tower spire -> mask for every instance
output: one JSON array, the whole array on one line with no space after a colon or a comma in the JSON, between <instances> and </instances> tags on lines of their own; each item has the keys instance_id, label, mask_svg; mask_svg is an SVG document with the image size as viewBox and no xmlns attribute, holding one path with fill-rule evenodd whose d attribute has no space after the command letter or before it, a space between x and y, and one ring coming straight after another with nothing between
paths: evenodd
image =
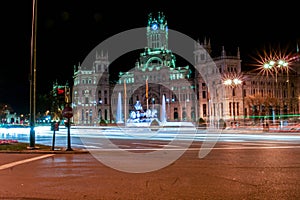
<instances>
[{"instance_id":1,"label":"tower spire","mask_svg":"<svg viewBox=\"0 0 300 200\"><path fill-rule=\"evenodd\" d=\"M222 47L222 54L221 52L222 57L225 57L226 55L225 49L223 45Z\"/></svg>"},{"instance_id":2,"label":"tower spire","mask_svg":"<svg viewBox=\"0 0 300 200\"><path fill-rule=\"evenodd\" d=\"M164 15L162 12L158 12L156 17L152 16L152 13L148 14L148 18L147 35L147 46L151 49L167 49L168 47L168 32L167 23Z\"/></svg>"}]
</instances>

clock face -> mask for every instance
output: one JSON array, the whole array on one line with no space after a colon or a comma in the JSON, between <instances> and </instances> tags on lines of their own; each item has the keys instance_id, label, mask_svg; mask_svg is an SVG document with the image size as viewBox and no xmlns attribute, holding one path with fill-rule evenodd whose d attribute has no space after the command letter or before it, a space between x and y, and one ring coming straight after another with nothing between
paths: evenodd
<instances>
[{"instance_id":1,"label":"clock face","mask_svg":"<svg viewBox=\"0 0 300 200\"><path fill-rule=\"evenodd\" d=\"M153 30L157 30L158 28L158 26L155 22L154 25L153 23L151 27L152 29Z\"/></svg>"}]
</instances>

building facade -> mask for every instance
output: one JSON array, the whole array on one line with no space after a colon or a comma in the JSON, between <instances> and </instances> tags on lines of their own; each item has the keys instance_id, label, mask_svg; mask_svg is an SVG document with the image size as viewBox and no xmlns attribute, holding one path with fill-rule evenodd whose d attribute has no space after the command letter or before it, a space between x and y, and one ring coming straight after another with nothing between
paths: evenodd
<instances>
[{"instance_id":1,"label":"building facade","mask_svg":"<svg viewBox=\"0 0 300 200\"><path fill-rule=\"evenodd\" d=\"M109 69L109 65L108 54L103 52L96 52L95 59L90 68L84 68L79 64L78 66L74 66L74 85L72 90L72 94L73 122L78 125L82 125L93 126L98 125L101 120L111 121L110 104L110 98ZM99 82L99 77L102 79Z\"/></svg>"},{"instance_id":2,"label":"building facade","mask_svg":"<svg viewBox=\"0 0 300 200\"><path fill-rule=\"evenodd\" d=\"M288 73L277 70L276 77L249 71L242 71L242 61L238 47L235 56L228 56L223 46L218 57L211 58L211 47L210 40L195 41L193 54L195 62L193 66L177 66L176 57L168 47L168 26L167 21L163 13L158 13L157 16L149 15L146 30L147 45L135 64L129 71L119 73L117 84L111 84L109 74L109 63L108 53L96 52L95 59L90 68L84 68L79 65L74 68L74 84L72 92L73 122L79 125L98 125L103 120L107 123L116 123L118 109L122 109L122 121L126 122L131 118L137 102L141 104L141 112L147 112L147 110L156 110L159 119L163 99L165 100L167 121L188 121L196 123L201 118L207 122L215 122L222 119L230 123L236 122L245 123L256 123L266 119L275 121L283 116L287 117L291 114L300 114L300 93L299 78L300 74L299 67ZM299 51L297 55L299 59Z\"/></svg>"}]
</instances>

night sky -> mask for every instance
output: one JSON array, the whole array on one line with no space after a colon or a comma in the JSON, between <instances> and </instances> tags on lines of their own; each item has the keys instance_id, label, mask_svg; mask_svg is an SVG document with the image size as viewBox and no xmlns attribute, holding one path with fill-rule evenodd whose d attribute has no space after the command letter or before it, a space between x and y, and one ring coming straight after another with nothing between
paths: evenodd
<instances>
[{"instance_id":1,"label":"night sky","mask_svg":"<svg viewBox=\"0 0 300 200\"><path fill-rule=\"evenodd\" d=\"M38 0L37 22L37 49L36 53L37 63L37 93L42 94L49 93L52 87L53 82L58 81L59 85L68 82L72 85L73 66L81 63L91 50L107 38L126 30L143 27L147 25L148 14L152 11L155 15L159 10L165 14L169 28L185 34L196 40L210 39L214 52L218 54L224 45L229 54L231 50L234 54L239 46L243 62L247 62L252 54L268 46L282 46L296 49L296 43L300 41L299 24L300 15L299 9L293 2L283 1L269 5L261 5L262 1L241 1L237 4L226 1L217 2L213 1L188 1L120 1L86 0ZM31 54L30 39L31 41L32 0L20 0L18 1L4 1L1 11L1 31L2 39L1 46L2 64L0 76L0 103L10 104L16 113L29 113L29 79ZM135 57L116 62L113 71L133 66L137 58Z\"/></svg>"}]
</instances>

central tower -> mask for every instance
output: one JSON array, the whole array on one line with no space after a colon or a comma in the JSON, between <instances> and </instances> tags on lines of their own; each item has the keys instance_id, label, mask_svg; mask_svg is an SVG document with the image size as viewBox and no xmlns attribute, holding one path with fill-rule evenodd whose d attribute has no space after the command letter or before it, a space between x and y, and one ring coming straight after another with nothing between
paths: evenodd
<instances>
[{"instance_id":1,"label":"central tower","mask_svg":"<svg viewBox=\"0 0 300 200\"><path fill-rule=\"evenodd\" d=\"M147 32L147 44L148 48L153 49L168 49L168 29L167 22L163 13L162 12L158 12L157 18L153 17L151 12L148 17Z\"/></svg>"}]
</instances>

